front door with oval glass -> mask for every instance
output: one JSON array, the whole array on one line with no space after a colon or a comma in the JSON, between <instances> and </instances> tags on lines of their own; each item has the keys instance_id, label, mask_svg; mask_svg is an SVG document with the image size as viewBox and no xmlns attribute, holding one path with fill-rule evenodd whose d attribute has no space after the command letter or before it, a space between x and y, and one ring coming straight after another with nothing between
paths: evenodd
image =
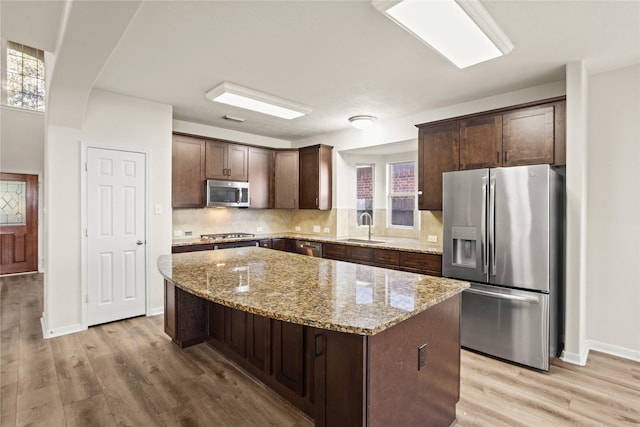
<instances>
[{"instance_id":1,"label":"front door with oval glass","mask_svg":"<svg viewBox=\"0 0 640 427\"><path fill-rule=\"evenodd\" d=\"M33 175L6 173L0 173L0 274L11 274L33 272L38 271L38 175Z\"/></svg>"}]
</instances>

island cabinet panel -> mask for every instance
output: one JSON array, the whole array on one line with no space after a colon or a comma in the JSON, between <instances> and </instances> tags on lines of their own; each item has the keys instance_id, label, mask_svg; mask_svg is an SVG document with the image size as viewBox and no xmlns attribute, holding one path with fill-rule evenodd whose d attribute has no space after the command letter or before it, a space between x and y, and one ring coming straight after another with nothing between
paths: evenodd
<instances>
[{"instance_id":1,"label":"island cabinet panel","mask_svg":"<svg viewBox=\"0 0 640 427\"><path fill-rule=\"evenodd\" d=\"M227 307L225 307L225 342L228 347L242 357L246 357L247 319L247 313L243 311L238 310Z\"/></svg>"},{"instance_id":2,"label":"island cabinet panel","mask_svg":"<svg viewBox=\"0 0 640 427\"><path fill-rule=\"evenodd\" d=\"M204 184L205 180L205 141L200 139L179 135L174 135L172 145L172 208L193 208L204 207L205 203L205 188Z\"/></svg>"},{"instance_id":3,"label":"island cabinet panel","mask_svg":"<svg viewBox=\"0 0 640 427\"><path fill-rule=\"evenodd\" d=\"M486 168L493 168L501 165L502 153L502 115L493 115L489 116L483 116L460 121L460 170Z\"/></svg>"},{"instance_id":4,"label":"island cabinet panel","mask_svg":"<svg viewBox=\"0 0 640 427\"><path fill-rule=\"evenodd\" d=\"M249 362L267 374L271 374L271 319L261 316L252 314L248 314L247 319L247 358Z\"/></svg>"},{"instance_id":5,"label":"island cabinet panel","mask_svg":"<svg viewBox=\"0 0 640 427\"><path fill-rule=\"evenodd\" d=\"M224 343L225 339L225 306L220 305L209 301L208 306L208 337L219 341Z\"/></svg>"},{"instance_id":6,"label":"island cabinet panel","mask_svg":"<svg viewBox=\"0 0 640 427\"><path fill-rule=\"evenodd\" d=\"M369 386L368 409L368 425L372 427L383 426L449 426L456 418L456 403L459 399L460 343L459 319L460 313L460 294L447 300L374 336L369 337L368 346L368 376ZM420 348L426 344L424 364L420 366Z\"/></svg>"},{"instance_id":7,"label":"island cabinet panel","mask_svg":"<svg viewBox=\"0 0 640 427\"><path fill-rule=\"evenodd\" d=\"M363 336L324 330L315 330L314 338L315 402L315 425L319 427L344 426L367 426L367 359L366 352L367 338ZM402 424L392 423L388 426Z\"/></svg>"},{"instance_id":8,"label":"island cabinet panel","mask_svg":"<svg viewBox=\"0 0 640 427\"><path fill-rule=\"evenodd\" d=\"M441 270L442 259L441 255L406 252L400 252L399 259L399 267L401 270L437 276L441 276Z\"/></svg>"},{"instance_id":9,"label":"island cabinet panel","mask_svg":"<svg viewBox=\"0 0 640 427\"><path fill-rule=\"evenodd\" d=\"M165 333L171 337L174 343L183 348L202 342L204 340L206 332L206 320L207 314L206 301L196 296L184 291L177 287L170 280L165 280L165 308L164 306Z\"/></svg>"},{"instance_id":10,"label":"island cabinet panel","mask_svg":"<svg viewBox=\"0 0 640 427\"><path fill-rule=\"evenodd\" d=\"M274 371L276 380L290 389L300 396L304 396L304 376L305 372L304 367L304 326L281 321L272 320L273 334L273 359Z\"/></svg>"}]
</instances>

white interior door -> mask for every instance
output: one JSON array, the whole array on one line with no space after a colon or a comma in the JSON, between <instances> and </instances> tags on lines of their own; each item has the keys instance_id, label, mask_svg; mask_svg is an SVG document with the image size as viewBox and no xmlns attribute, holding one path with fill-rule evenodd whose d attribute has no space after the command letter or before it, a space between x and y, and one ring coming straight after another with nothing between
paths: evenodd
<instances>
[{"instance_id":1,"label":"white interior door","mask_svg":"<svg viewBox=\"0 0 640 427\"><path fill-rule=\"evenodd\" d=\"M88 326L145 314L146 289L145 212L145 173L146 161L145 154L124 151L88 148L87 155L87 238L88 306L87 310Z\"/></svg>"}]
</instances>

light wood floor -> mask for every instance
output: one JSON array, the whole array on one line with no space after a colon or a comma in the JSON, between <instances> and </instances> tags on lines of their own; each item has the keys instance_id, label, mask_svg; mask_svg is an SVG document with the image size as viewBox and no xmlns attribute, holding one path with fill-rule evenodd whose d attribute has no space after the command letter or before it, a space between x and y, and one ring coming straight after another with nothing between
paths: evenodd
<instances>
[{"instance_id":1,"label":"light wood floor","mask_svg":"<svg viewBox=\"0 0 640 427\"><path fill-rule=\"evenodd\" d=\"M312 426L313 422L268 390L249 379L217 353L203 344L182 350L173 345L163 331L162 316L137 318L91 328L87 331L48 340L43 340L39 318L42 312L42 275L0 277L1 426L113 426ZM640 364L595 352L591 353L586 367L579 367L555 360L549 374L521 368L462 350L461 397L457 409L457 426L543 426L558 425L603 426L640 425Z\"/></svg>"}]
</instances>

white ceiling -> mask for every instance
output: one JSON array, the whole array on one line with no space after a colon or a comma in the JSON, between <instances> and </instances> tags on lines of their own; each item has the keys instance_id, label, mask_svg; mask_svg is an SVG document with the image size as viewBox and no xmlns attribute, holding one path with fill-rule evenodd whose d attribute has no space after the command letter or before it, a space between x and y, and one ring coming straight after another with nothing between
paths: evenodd
<instances>
[{"instance_id":1,"label":"white ceiling","mask_svg":"<svg viewBox=\"0 0 640 427\"><path fill-rule=\"evenodd\" d=\"M95 87L173 105L174 118L289 140L295 140L348 127L348 116L370 113L382 121L434 108L564 79L564 64L583 59L591 74L640 62L640 1L482 1L486 8L515 45L514 50L507 56L462 70L458 69L379 13L368 1L195 1L147 1L142 4L103 69ZM222 81L228 81L310 106L314 111L307 116L289 121L210 102L204 94ZM223 115L244 117L248 120L241 124L225 121Z\"/></svg>"}]
</instances>

